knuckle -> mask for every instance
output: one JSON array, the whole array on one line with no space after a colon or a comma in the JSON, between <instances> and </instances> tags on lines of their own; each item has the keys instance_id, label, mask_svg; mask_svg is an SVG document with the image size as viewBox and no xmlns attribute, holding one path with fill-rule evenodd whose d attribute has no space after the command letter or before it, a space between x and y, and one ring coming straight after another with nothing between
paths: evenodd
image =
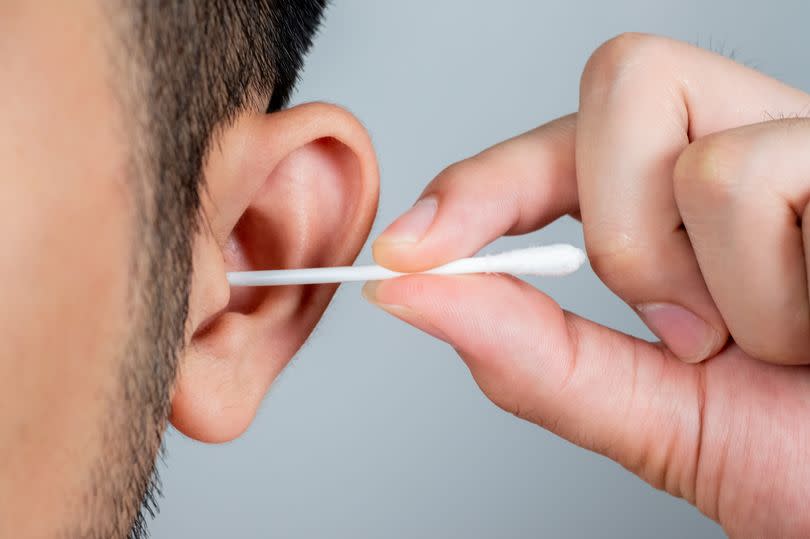
<instances>
[{"instance_id":1,"label":"knuckle","mask_svg":"<svg viewBox=\"0 0 810 539\"><path fill-rule=\"evenodd\" d=\"M808 356L803 352L806 348L799 349L795 347L782 345L773 341L772 338L763 339L751 334L741 334L739 335L733 335L735 344L748 355L762 361L779 365L803 365L808 363Z\"/></svg>"},{"instance_id":2,"label":"knuckle","mask_svg":"<svg viewBox=\"0 0 810 539\"><path fill-rule=\"evenodd\" d=\"M426 190L434 191L439 190L453 190L457 185L465 183L474 176L475 170L474 158L470 158L450 165L440 172L430 183Z\"/></svg>"},{"instance_id":3,"label":"knuckle","mask_svg":"<svg viewBox=\"0 0 810 539\"><path fill-rule=\"evenodd\" d=\"M611 288L623 288L623 284L629 282L635 282L637 278L648 274L654 267L654 251L641 245L625 232L613 232L606 234L601 234L599 238L591 241L586 238L586 247L591 265L595 273Z\"/></svg>"},{"instance_id":4,"label":"knuckle","mask_svg":"<svg viewBox=\"0 0 810 539\"><path fill-rule=\"evenodd\" d=\"M737 346L750 356L771 363L783 365L805 365L810 364L810 319L806 305L796 309L794 315L773 316L764 321L761 315L761 309L740 320L740 312L734 313L738 318L729 320L729 330ZM758 328L754 332L749 328Z\"/></svg>"},{"instance_id":5,"label":"knuckle","mask_svg":"<svg viewBox=\"0 0 810 539\"><path fill-rule=\"evenodd\" d=\"M676 201L680 209L688 209L698 204L715 203L726 203L734 198L740 185L747 181L746 152L737 142L721 136L709 136L692 143L679 157L673 173L673 187Z\"/></svg>"},{"instance_id":6,"label":"knuckle","mask_svg":"<svg viewBox=\"0 0 810 539\"><path fill-rule=\"evenodd\" d=\"M582 93L606 91L617 87L621 81L625 80L629 73L637 72L644 74L646 70L638 70L634 67L648 64L653 60L657 66L661 62L662 54L667 51L670 46L668 42L662 38L648 34L638 33L623 33L609 40L596 49L587 62L582 74L581 85Z\"/></svg>"}]
</instances>

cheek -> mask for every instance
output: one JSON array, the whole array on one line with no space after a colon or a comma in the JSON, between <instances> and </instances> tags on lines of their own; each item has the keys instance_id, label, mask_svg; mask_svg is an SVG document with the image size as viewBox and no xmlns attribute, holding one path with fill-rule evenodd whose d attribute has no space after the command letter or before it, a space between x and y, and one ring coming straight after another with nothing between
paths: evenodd
<instances>
[{"instance_id":1,"label":"cheek","mask_svg":"<svg viewBox=\"0 0 810 539\"><path fill-rule=\"evenodd\" d=\"M52 181L88 185L74 193L58 189L43 193L28 183L11 183L17 190L11 195L9 185L0 188L0 230L6 231L0 265L0 298L4 299L0 315L0 443L3 462L0 471L6 466L24 479L0 485L0 506L9 494L20 507L47 507L50 514L58 514L66 499L76 499L76 493L86 488L88 472L103 451L101 429L109 417L108 396L115 393L123 347L128 336L128 275L130 219L121 192L104 185L54 174Z\"/></svg>"},{"instance_id":2,"label":"cheek","mask_svg":"<svg viewBox=\"0 0 810 539\"><path fill-rule=\"evenodd\" d=\"M0 229L7 231L0 266L0 295L3 299L0 322L0 447L12 448L10 459L15 469L42 475L45 483L53 483L53 472L71 482L64 471L65 461L77 464L75 482L83 481L82 459L92 458L88 450L96 447L100 426L106 419L106 396L113 392L122 349L128 335L127 279L131 240L128 236L129 219L119 194L99 185L76 193L41 194L24 184L20 191L8 197L8 189L0 189ZM31 482L32 496L38 496L36 482Z\"/></svg>"},{"instance_id":3,"label":"cheek","mask_svg":"<svg viewBox=\"0 0 810 539\"><path fill-rule=\"evenodd\" d=\"M13 199L19 204L9 208L0 203L0 228L11 232L6 238L0 269L0 287L5 304L0 317L0 331L8 332L5 349L19 361L26 357L28 367L33 363L48 362L49 370L66 371L70 368L92 370L91 360L113 336L121 337L127 304L126 281L130 241L126 232L130 222L127 213L116 200L120 195L98 189L77 196L65 193L61 196L34 196L30 193L19 193ZM76 364L71 359L83 356Z\"/></svg>"},{"instance_id":4,"label":"cheek","mask_svg":"<svg viewBox=\"0 0 810 539\"><path fill-rule=\"evenodd\" d=\"M59 496L76 490L100 451L99 430L108 413L106 397L114 388L121 351L129 332L128 275L133 238L131 201L124 174L126 153L121 130L112 126L118 107L101 75L88 70L77 74L64 71L52 52L33 44L19 47L20 53L0 68L0 117L5 118L0 128L0 229L4 234L0 264L0 411L0 475L11 480L0 483L0 507L26 506L58 511ZM101 66L103 61L86 43L63 45L66 54L85 59L76 65ZM41 44L53 41L34 35L31 40ZM10 477L2 472L3 468L16 471Z\"/></svg>"},{"instance_id":5,"label":"cheek","mask_svg":"<svg viewBox=\"0 0 810 539\"><path fill-rule=\"evenodd\" d=\"M85 488L89 467L99 459L101 427L109 416L107 397L115 392L122 350L129 333L128 280L131 238L129 210L121 190L111 187L111 182L94 181L55 170L46 180L57 185L45 189L35 181L7 182L0 189L0 230L6 231L0 265L0 298L4 298L0 316L0 442L5 466L18 471L26 480L8 485L21 507L62 505L66 497ZM85 186L71 190L59 185ZM4 496L0 485L0 505Z\"/></svg>"}]
</instances>

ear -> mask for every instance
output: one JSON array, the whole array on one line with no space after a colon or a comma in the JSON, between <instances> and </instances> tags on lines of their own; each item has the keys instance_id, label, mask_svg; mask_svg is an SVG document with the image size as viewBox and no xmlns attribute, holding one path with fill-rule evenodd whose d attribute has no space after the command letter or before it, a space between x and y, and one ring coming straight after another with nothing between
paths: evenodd
<instances>
[{"instance_id":1,"label":"ear","mask_svg":"<svg viewBox=\"0 0 810 539\"><path fill-rule=\"evenodd\" d=\"M171 420L175 427L190 437L209 442L225 442L240 435L249 425L270 385L308 337L333 296L336 285L324 285L229 289L225 276L228 271L344 265L351 264L367 238L376 211L378 195L378 171L373 149L366 131L353 116L338 107L322 104L309 104L271 114L255 114L241 119L221 134L205 168L206 182L204 208L205 222L195 244L192 289L189 317L192 335L181 363L173 398Z\"/></svg>"}]
</instances>

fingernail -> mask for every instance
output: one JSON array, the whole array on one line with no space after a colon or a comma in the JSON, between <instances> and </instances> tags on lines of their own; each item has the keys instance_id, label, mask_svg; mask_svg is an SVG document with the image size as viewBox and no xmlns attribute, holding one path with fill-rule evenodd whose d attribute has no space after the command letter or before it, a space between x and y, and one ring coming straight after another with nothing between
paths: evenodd
<instances>
[{"instance_id":1,"label":"fingernail","mask_svg":"<svg viewBox=\"0 0 810 539\"><path fill-rule=\"evenodd\" d=\"M363 286L361 291L363 296L367 301L373 305L379 306L381 304L378 296L378 292L381 282L382 281L367 281Z\"/></svg>"},{"instance_id":2,"label":"fingernail","mask_svg":"<svg viewBox=\"0 0 810 539\"><path fill-rule=\"evenodd\" d=\"M414 243L418 242L422 239L434 220L438 205L437 198L431 195L420 200L409 210L397 219L390 225L386 229L379 237L376 241L403 243Z\"/></svg>"},{"instance_id":3,"label":"fingernail","mask_svg":"<svg viewBox=\"0 0 810 539\"><path fill-rule=\"evenodd\" d=\"M446 334L429 322L421 315L413 309L407 306L385 302L380 300L380 292L385 282L377 281L370 281L363 286L362 293L363 297L370 303L413 326L438 339L449 343L450 341Z\"/></svg>"},{"instance_id":4,"label":"fingernail","mask_svg":"<svg viewBox=\"0 0 810 539\"><path fill-rule=\"evenodd\" d=\"M656 334L671 352L686 362L695 363L704 360L712 350L719 336L715 330L706 322L688 310L677 305L666 303L643 304L637 307L639 315L652 332Z\"/></svg>"}]
</instances>

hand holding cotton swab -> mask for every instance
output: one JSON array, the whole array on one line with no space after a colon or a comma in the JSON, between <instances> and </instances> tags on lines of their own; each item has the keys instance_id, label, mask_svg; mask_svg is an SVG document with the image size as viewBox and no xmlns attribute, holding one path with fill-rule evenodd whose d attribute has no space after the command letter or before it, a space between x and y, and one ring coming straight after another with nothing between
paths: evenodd
<instances>
[{"instance_id":1,"label":"hand holding cotton swab","mask_svg":"<svg viewBox=\"0 0 810 539\"><path fill-rule=\"evenodd\" d=\"M582 250L571 245L557 244L515 250L499 254L460 259L421 273L433 275L447 275L481 273L508 273L518 275L561 276L573 273L585 262L586 256ZM368 266L356 266L239 272L228 273L228 281L233 286L262 286L295 285L384 280L409 274L395 272L379 266Z\"/></svg>"}]
</instances>

